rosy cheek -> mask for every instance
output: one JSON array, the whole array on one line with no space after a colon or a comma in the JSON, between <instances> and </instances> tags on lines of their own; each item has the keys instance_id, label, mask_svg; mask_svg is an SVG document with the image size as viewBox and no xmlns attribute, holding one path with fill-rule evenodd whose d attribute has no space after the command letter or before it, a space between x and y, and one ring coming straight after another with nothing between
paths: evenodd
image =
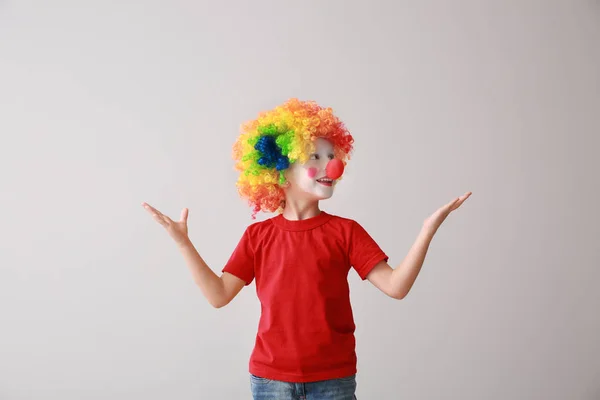
<instances>
[{"instance_id":1,"label":"rosy cheek","mask_svg":"<svg viewBox=\"0 0 600 400\"><path fill-rule=\"evenodd\" d=\"M309 178L314 178L316 176L317 170L316 168L312 167L307 169L307 174Z\"/></svg>"}]
</instances>

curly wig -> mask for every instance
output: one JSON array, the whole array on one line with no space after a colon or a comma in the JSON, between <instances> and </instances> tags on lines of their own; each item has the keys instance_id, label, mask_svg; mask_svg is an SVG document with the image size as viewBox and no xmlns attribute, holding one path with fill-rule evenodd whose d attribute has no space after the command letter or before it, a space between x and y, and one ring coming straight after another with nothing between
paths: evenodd
<instances>
[{"instance_id":1,"label":"curly wig","mask_svg":"<svg viewBox=\"0 0 600 400\"><path fill-rule=\"evenodd\" d=\"M240 196L246 199L253 211L252 218L260 211L267 212L281 211L284 206L285 195L282 186L286 181L284 173L293 162L305 163L315 148L315 139L320 138L326 139L332 143L336 157L346 164L353 149L353 138L344 125L329 107L322 107L313 101L303 101L293 98L271 110L259 113L257 118L242 124L239 135L233 146L233 158L235 162L235 169L240 172L236 185Z\"/></svg>"}]
</instances>

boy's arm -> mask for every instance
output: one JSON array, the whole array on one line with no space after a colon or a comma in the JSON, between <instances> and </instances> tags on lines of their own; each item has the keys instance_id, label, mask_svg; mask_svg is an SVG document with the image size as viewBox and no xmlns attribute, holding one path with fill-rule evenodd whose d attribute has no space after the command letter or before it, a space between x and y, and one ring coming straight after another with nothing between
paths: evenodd
<instances>
[{"instance_id":1,"label":"boy's arm","mask_svg":"<svg viewBox=\"0 0 600 400\"><path fill-rule=\"evenodd\" d=\"M186 240L178 246L191 273L196 284L213 307L220 308L228 304L241 290L245 286L245 282L241 279L231 274L226 272L220 277L206 264L197 251L190 240Z\"/></svg>"},{"instance_id":2,"label":"boy's arm","mask_svg":"<svg viewBox=\"0 0 600 400\"><path fill-rule=\"evenodd\" d=\"M430 216L426 219L418 236L405 258L396 269L392 269L387 263L383 261L377 264L370 272L366 278L386 294L396 299L402 299L408 294L418 275L423 264L428 249L434 235L450 213L460 207L473 192L468 192L461 196L456 198L438 209Z\"/></svg>"},{"instance_id":3,"label":"boy's arm","mask_svg":"<svg viewBox=\"0 0 600 400\"><path fill-rule=\"evenodd\" d=\"M152 216L157 222L165 228L169 235L173 238L184 258L189 269L193 276L194 281L212 306L219 308L228 304L241 290L246 282L230 274L225 273L220 277L215 274L207 265L195 248L189 238L188 233L187 222L189 210L184 208L178 221L173 220L145 202L141 204Z\"/></svg>"},{"instance_id":4,"label":"boy's arm","mask_svg":"<svg viewBox=\"0 0 600 400\"><path fill-rule=\"evenodd\" d=\"M402 299L408 294L416 279L422 267L429 246L435 232L425 226L419 234L404 260L394 269L385 261L380 262L367 274L367 279L375 286L390 297L397 299Z\"/></svg>"}]
</instances>

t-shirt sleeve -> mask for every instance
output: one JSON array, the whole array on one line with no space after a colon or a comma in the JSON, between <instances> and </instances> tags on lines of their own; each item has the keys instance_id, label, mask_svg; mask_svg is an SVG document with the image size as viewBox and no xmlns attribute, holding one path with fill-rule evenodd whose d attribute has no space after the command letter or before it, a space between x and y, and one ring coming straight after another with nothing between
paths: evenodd
<instances>
[{"instance_id":1,"label":"t-shirt sleeve","mask_svg":"<svg viewBox=\"0 0 600 400\"><path fill-rule=\"evenodd\" d=\"M251 236L248 228L247 227L236 247L221 272L227 272L243 280L248 285L254 280L254 248L252 245Z\"/></svg>"},{"instance_id":2,"label":"t-shirt sleeve","mask_svg":"<svg viewBox=\"0 0 600 400\"><path fill-rule=\"evenodd\" d=\"M349 257L351 265L355 269L362 280L365 280L369 272L381 261L388 261L388 257L386 254L364 228L358 223L353 221L350 237L350 247Z\"/></svg>"}]
</instances>

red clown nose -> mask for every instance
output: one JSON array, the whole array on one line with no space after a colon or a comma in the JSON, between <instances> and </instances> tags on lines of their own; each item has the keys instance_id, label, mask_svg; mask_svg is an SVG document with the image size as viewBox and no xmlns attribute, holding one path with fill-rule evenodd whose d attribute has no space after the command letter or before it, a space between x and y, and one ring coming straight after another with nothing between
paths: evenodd
<instances>
[{"instance_id":1,"label":"red clown nose","mask_svg":"<svg viewBox=\"0 0 600 400\"><path fill-rule=\"evenodd\" d=\"M344 165L342 161L341 160L336 158L329 161L326 167L326 174L328 178L335 179L333 180L340 178L343 173L344 169Z\"/></svg>"}]
</instances>

